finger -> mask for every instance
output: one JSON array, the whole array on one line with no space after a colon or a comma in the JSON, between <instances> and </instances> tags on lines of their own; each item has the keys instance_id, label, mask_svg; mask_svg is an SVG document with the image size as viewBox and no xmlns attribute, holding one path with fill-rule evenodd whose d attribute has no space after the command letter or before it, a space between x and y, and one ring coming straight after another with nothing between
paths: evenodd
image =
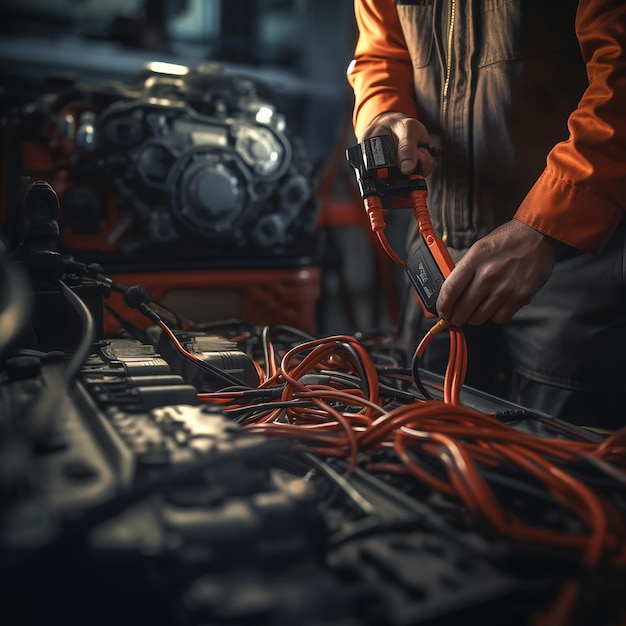
<instances>
[{"instance_id":1,"label":"finger","mask_svg":"<svg viewBox=\"0 0 626 626\"><path fill-rule=\"evenodd\" d=\"M444 281L437 301L437 313L441 319L452 322L452 315L465 291L473 280L475 272L472 266L459 264L453 269L451 273Z\"/></svg>"},{"instance_id":2,"label":"finger","mask_svg":"<svg viewBox=\"0 0 626 626\"><path fill-rule=\"evenodd\" d=\"M511 302L506 302L492 314L490 319L495 323L499 324L503 324L509 321L513 316L523 305L512 304Z\"/></svg>"},{"instance_id":3,"label":"finger","mask_svg":"<svg viewBox=\"0 0 626 626\"><path fill-rule=\"evenodd\" d=\"M508 322L519 309L530 301L533 294L526 289L519 289L510 284L494 282L482 276L480 272L475 275L473 280L460 297L450 318L451 324L460 325L467 323L474 325L481 324L489 320L499 324Z\"/></svg>"},{"instance_id":4,"label":"finger","mask_svg":"<svg viewBox=\"0 0 626 626\"><path fill-rule=\"evenodd\" d=\"M425 151L419 149L414 137L404 135L398 137L398 160L401 172L406 175L412 174L415 170L420 156L420 152Z\"/></svg>"},{"instance_id":5,"label":"finger","mask_svg":"<svg viewBox=\"0 0 626 626\"><path fill-rule=\"evenodd\" d=\"M477 274L474 274L472 279L459 296L449 317L450 323L454 326L463 326L466 324L482 324L491 318L494 313L505 303L505 299L490 289L488 283L479 279Z\"/></svg>"},{"instance_id":6,"label":"finger","mask_svg":"<svg viewBox=\"0 0 626 626\"><path fill-rule=\"evenodd\" d=\"M449 317L451 325L460 327L468 323L479 324L491 318L492 304L486 297L486 294L477 294L471 289L465 291L458 299Z\"/></svg>"},{"instance_id":7,"label":"finger","mask_svg":"<svg viewBox=\"0 0 626 626\"><path fill-rule=\"evenodd\" d=\"M475 307L473 311L467 317L466 323L474 325L479 325L491 320L496 321L493 316L497 316L500 313L504 313L508 308L505 297L487 296L487 297ZM468 303L468 309L472 309L473 303Z\"/></svg>"},{"instance_id":8,"label":"finger","mask_svg":"<svg viewBox=\"0 0 626 626\"><path fill-rule=\"evenodd\" d=\"M405 140L398 143L398 159L401 173L405 175L409 175L415 172L417 168L418 160L422 166L422 172L424 176L429 175L433 168L434 164L434 160L431 154L424 148L418 148L417 145L410 145L410 140Z\"/></svg>"},{"instance_id":9,"label":"finger","mask_svg":"<svg viewBox=\"0 0 626 626\"><path fill-rule=\"evenodd\" d=\"M433 163L433 159L426 149L417 147L421 144L427 145L430 141L430 137L427 131L423 125L415 119L411 118L405 118L394 124L392 129L397 140L398 158L400 169L403 174L408 175L416 171L418 161L420 161L425 175L432 170Z\"/></svg>"},{"instance_id":10,"label":"finger","mask_svg":"<svg viewBox=\"0 0 626 626\"><path fill-rule=\"evenodd\" d=\"M467 323L474 325L481 324L491 319L500 311L503 316L509 309L514 311L514 304L508 291L495 287L490 280L484 278L480 273L476 273L470 283L458 299L450 316L450 323L456 326L461 326Z\"/></svg>"}]
</instances>

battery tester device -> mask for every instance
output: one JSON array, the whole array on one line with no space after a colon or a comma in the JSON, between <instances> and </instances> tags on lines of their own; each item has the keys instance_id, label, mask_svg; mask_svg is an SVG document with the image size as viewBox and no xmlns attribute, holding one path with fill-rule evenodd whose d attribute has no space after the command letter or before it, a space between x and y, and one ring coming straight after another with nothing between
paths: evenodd
<instances>
[{"instance_id":1,"label":"battery tester device","mask_svg":"<svg viewBox=\"0 0 626 626\"><path fill-rule=\"evenodd\" d=\"M395 141L389 134L368 138L346 150L347 161L355 170L359 190L371 223L372 228L391 257L404 268L419 297L422 306L431 316L436 316L436 302L443 282L453 269L454 264L445 245L434 233L426 201L428 193L425 178L419 161L415 173L408 175L401 174L397 161ZM383 215L384 210L391 207L392 198L397 198L402 196L407 197L413 210L419 234L416 246L405 262L387 247L383 232L385 225ZM419 145L433 152L431 146Z\"/></svg>"}]
</instances>

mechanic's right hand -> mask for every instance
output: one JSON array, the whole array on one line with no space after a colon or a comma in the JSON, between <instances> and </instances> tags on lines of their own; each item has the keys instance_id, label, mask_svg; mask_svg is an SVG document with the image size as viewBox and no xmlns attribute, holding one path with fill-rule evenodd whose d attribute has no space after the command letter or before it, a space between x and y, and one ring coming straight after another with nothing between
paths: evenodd
<instances>
[{"instance_id":1,"label":"mechanic's right hand","mask_svg":"<svg viewBox=\"0 0 626 626\"><path fill-rule=\"evenodd\" d=\"M473 244L443 283L437 302L438 315L455 326L462 326L466 323L481 324L490 319L496 323L506 323L524 305L530 302L532 298L548 279L558 258L568 248L565 244L514 218L500 226Z\"/></svg>"},{"instance_id":2,"label":"mechanic's right hand","mask_svg":"<svg viewBox=\"0 0 626 626\"><path fill-rule=\"evenodd\" d=\"M432 170L434 162L433 157L426 148L420 148L418 144L428 145L430 141L429 133L423 124L417 120L399 112L388 112L378 115L371 124L363 130L358 139L358 143L369 137L381 135L392 135L396 141L398 160L401 172L406 175L412 174L416 169L418 160L421 161L424 175L427 176Z\"/></svg>"}]
</instances>

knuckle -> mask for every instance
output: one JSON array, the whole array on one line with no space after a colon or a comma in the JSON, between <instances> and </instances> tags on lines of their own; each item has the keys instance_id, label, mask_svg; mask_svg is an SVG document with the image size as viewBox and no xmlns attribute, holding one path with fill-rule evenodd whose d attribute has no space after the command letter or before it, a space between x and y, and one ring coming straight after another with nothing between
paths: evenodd
<instances>
[{"instance_id":1,"label":"knuckle","mask_svg":"<svg viewBox=\"0 0 626 626\"><path fill-rule=\"evenodd\" d=\"M406 136L402 136L398 138L398 151L404 153L413 152L417 153L417 147L412 144Z\"/></svg>"},{"instance_id":2,"label":"knuckle","mask_svg":"<svg viewBox=\"0 0 626 626\"><path fill-rule=\"evenodd\" d=\"M467 320L468 323L474 325L479 325L485 323L489 318L489 314L483 310L478 310L473 313Z\"/></svg>"},{"instance_id":3,"label":"knuckle","mask_svg":"<svg viewBox=\"0 0 626 626\"><path fill-rule=\"evenodd\" d=\"M503 309L500 309L491 316L492 321L497 324L503 324L507 322L511 319L512 315L511 311Z\"/></svg>"},{"instance_id":4,"label":"knuckle","mask_svg":"<svg viewBox=\"0 0 626 626\"><path fill-rule=\"evenodd\" d=\"M455 326L461 326L465 324L469 318L472 312L467 310L466 306L462 304L458 304L452 312L450 319L450 323Z\"/></svg>"}]
</instances>

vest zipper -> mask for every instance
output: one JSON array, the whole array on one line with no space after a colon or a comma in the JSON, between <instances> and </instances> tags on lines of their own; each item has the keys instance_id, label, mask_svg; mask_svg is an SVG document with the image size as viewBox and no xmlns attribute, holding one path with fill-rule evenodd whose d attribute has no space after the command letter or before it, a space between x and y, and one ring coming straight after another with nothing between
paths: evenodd
<instances>
[{"instance_id":1,"label":"vest zipper","mask_svg":"<svg viewBox=\"0 0 626 626\"><path fill-rule=\"evenodd\" d=\"M446 63L446 70L443 88L442 99L442 141L445 145L448 123L448 111L449 91L452 69L453 43L453 33L455 25L456 15L456 0L451 0L448 28ZM442 205L441 210L442 236L442 240L445 244L448 239L448 225L446 220L444 207ZM444 156L446 151L444 149Z\"/></svg>"}]
</instances>

